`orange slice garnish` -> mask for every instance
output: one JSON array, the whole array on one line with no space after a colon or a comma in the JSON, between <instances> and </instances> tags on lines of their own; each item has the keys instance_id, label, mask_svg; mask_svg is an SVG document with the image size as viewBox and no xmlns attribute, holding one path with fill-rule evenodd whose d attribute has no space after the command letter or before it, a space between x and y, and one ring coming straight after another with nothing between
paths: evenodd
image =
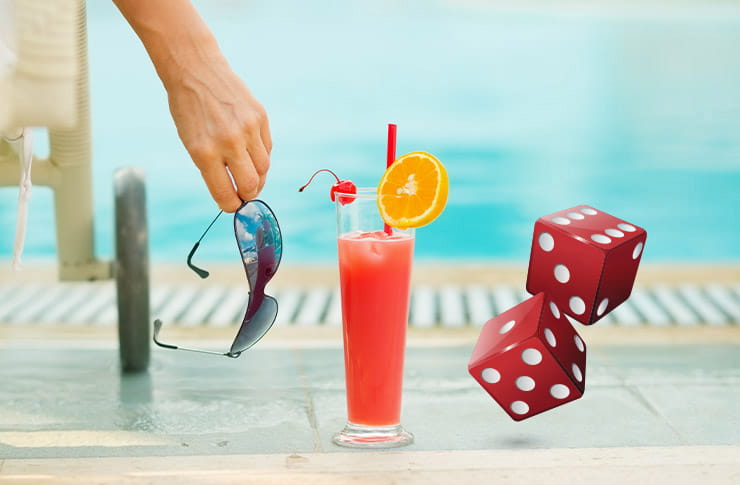
<instances>
[{"instance_id":1,"label":"orange slice garnish","mask_svg":"<svg viewBox=\"0 0 740 485\"><path fill-rule=\"evenodd\" d=\"M444 209L447 201L449 186L447 173L443 164L433 155L423 152L413 152L404 155L397 159L385 172L378 186L378 206L381 216L387 225L401 229L420 227L430 223L440 215Z\"/></svg>"}]
</instances>

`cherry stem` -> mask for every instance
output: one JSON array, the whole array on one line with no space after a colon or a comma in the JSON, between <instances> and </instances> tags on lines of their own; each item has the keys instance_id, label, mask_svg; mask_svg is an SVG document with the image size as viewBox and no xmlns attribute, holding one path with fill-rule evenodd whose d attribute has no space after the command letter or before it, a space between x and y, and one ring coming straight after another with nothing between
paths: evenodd
<instances>
[{"instance_id":1,"label":"cherry stem","mask_svg":"<svg viewBox=\"0 0 740 485\"><path fill-rule=\"evenodd\" d=\"M332 171L328 169L321 169L314 172L314 173L306 184L299 188L298 191L301 192L311 183L315 176L321 172L327 172L334 176L338 183L340 181L339 177Z\"/></svg>"}]
</instances>

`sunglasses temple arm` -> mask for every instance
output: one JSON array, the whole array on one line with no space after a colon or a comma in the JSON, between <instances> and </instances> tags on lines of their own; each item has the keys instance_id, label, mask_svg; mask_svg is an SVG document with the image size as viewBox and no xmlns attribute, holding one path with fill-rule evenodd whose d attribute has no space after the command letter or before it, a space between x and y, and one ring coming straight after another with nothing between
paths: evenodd
<instances>
[{"instance_id":1,"label":"sunglasses temple arm","mask_svg":"<svg viewBox=\"0 0 740 485\"><path fill-rule=\"evenodd\" d=\"M167 344L163 345L159 342L155 342L159 345L166 348L176 350L180 350L201 353L216 355L231 357L235 356L234 354L227 352L228 353L221 352L211 351L199 349L183 347L176 346Z\"/></svg>"},{"instance_id":2,"label":"sunglasses temple arm","mask_svg":"<svg viewBox=\"0 0 740 485\"><path fill-rule=\"evenodd\" d=\"M204 237L215 223L219 217L223 214L223 210L220 210L216 216L207 227L193 247L188 255L187 260L187 265L203 279L207 278L209 276L209 272L200 268L199 268L192 263L192 258L194 255Z\"/></svg>"},{"instance_id":3,"label":"sunglasses temple arm","mask_svg":"<svg viewBox=\"0 0 740 485\"><path fill-rule=\"evenodd\" d=\"M203 280L209 276L209 272L196 266L192 262L192 258L194 254L200 245L200 241L195 243L195 244L188 255L187 260L187 266L199 275Z\"/></svg>"},{"instance_id":4,"label":"sunglasses temple arm","mask_svg":"<svg viewBox=\"0 0 740 485\"><path fill-rule=\"evenodd\" d=\"M200 349L190 348L178 346L161 342L158 338L158 334L162 324L160 320L155 320L155 331L153 336L153 340L158 346L169 349L174 350L180 350L201 353L224 356L234 358L238 357L240 353L225 352L219 352Z\"/></svg>"}]
</instances>

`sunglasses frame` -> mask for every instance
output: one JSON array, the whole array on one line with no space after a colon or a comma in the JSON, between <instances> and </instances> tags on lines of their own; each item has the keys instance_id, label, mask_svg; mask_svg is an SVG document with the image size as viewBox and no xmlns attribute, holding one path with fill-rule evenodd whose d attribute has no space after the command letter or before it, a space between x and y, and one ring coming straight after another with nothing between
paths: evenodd
<instances>
[{"instance_id":1,"label":"sunglasses frame","mask_svg":"<svg viewBox=\"0 0 740 485\"><path fill-rule=\"evenodd\" d=\"M243 318L233 342L228 352L222 352L179 346L162 342L158 337L163 324L160 319L156 319L153 324L154 328L153 339L158 346L173 350L180 350L224 356L232 358L237 358L244 352L261 340L271 328L277 316L278 308L277 299L265 293L266 286L278 270L282 257L282 234L276 217L273 211L263 200L254 199L243 203L234 214L234 233L248 283L250 288L249 299ZM247 206L256 203L263 215L259 218L262 224L252 236L255 240L254 251L256 255L255 260L247 261L239 234L239 217ZM270 305L274 305L273 315L267 318L271 320L258 336L247 339L248 344L237 345L250 328L249 323L261 310ZM187 257L187 266L203 279L207 278L210 273L192 263L192 259L202 240L224 211L219 211L192 248ZM260 264L259 252L268 248L273 248L273 258L270 263ZM270 230L274 239L271 245L265 244L257 246L265 241L265 229ZM266 229L265 225L268 218L273 222L272 226ZM279 253L276 258L274 249L279 245Z\"/></svg>"}]
</instances>

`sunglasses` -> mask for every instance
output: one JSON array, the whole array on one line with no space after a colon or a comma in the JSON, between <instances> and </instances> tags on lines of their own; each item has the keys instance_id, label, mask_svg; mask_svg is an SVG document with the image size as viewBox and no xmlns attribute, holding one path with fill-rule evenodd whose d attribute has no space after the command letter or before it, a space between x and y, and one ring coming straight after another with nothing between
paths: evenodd
<instances>
[{"instance_id":1,"label":"sunglasses","mask_svg":"<svg viewBox=\"0 0 740 485\"><path fill-rule=\"evenodd\" d=\"M246 311L236 336L228 352L219 352L185 347L164 343L158 338L163 324L159 319L155 320L153 339L156 344L163 348L213 354L235 358L258 342L271 328L277 316L278 306L276 299L265 294L265 287L277 271L282 255L282 237L276 217L268 205L258 199L243 203L234 215L234 231L250 290ZM204 237L222 213L222 210L205 230L188 255L187 265L202 278L208 278L209 272L194 265L191 260Z\"/></svg>"}]
</instances>

